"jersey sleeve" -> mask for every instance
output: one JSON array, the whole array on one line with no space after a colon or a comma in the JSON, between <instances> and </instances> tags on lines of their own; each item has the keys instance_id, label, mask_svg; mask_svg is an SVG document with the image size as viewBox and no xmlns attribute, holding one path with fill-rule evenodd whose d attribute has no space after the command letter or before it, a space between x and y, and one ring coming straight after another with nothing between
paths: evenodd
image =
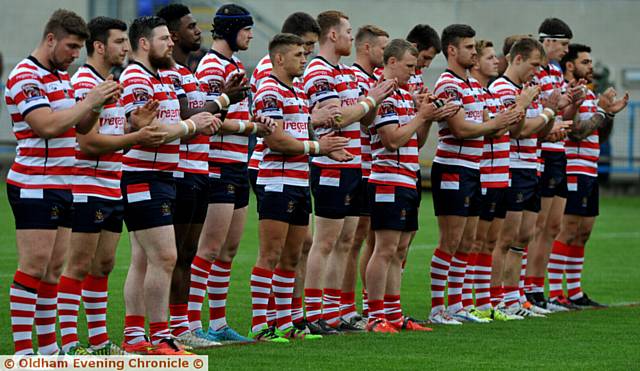
<instances>
[{"instance_id":1,"label":"jersey sleeve","mask_svg":"<svg viewBox=\"0 0 640 371\"><path fill-rule=\"evenodd\" d=\"M85 98L89 91L95 87L97 83L88 79L77 79L79 80L73 81L74 95L76 102L81 101Z\"/></svg>"},{"instance_id":2,"label":"jersey sleeve","mask_svg":"<svg viewBox=\"0 0 640 371\"><path fill-rule=\"evenodd\" d=\"M399 124L399 115L394 101L390 96L382 102L379 107L375 118L373 124L376 129L391 124Z\"/></svg>"},{"instance_id":3,"label":"jersey sleeve","mask_svg":"<svg viewBox=\"0 0 640 371\"><path fill-rule=\"evenodd\" d=\"M273 89L267 88L259 89L254 100L254 114L257 115L269 117L275 120L282 120L284 116L283 113L283 99L280 93Z\"/></svg>"},{"instance_id":4,"label":"jersey sleeve","mask_svg":"<svg viewBox=\"0 0 640 371\"><path fill-rule=\"evenodd\" d=\"M454 103L463 106L463 91L459 84L455 80L451 79L444 78L439 81L436 85L434 93L438 98L443 100L450 99Z\"/></svg>"},{"instance_id":5,"label":"jersey sleeve","mask_svg":"<svg viewBox=\"0 0 640 371\"><path fill-rule=\"evenodd\" d=\"M225 67L216 60L205 60L198 68L196 72L196 77L199 81L201 90L205 93L205 99L208 101L213 101L222 94L226 78L225 75Z\"/></svg>"},{"instance_id":6,"label":"jersey sleeve","mask_svg":"<svg viewBox=\"0 0 640 371\"><path fill-rule=\"evenodd\" d=\"M508 108L516 104L516 95L517 97L516 91L509 87L501 85L497 86L490 86L490 92L496 97L497 97L505 108Z\"/></svg>"},{"instance_id":7,"label":"jersey sleeve","mask_svg":"<svg viewBox=\"0 0 640 371\"><path fill-rule=\"evenodd\" d=\"M310 105L313 106L316 104L329 99L339 99L335 84L335 79L329 70L320 65L310 66L304 76L304 89L306 94L309 98Z\"/></svg>"},{"instance_id":8,"label":"jersey sleeve","mask_svg":"<svg viewBox=\"0 0 640 371\"><path fill-rule=\"evenodd\" d=\"M47 96L44 83L40 77L35 72L25 69L12 76L7 83L6 89L10 98L14 101L20 114L24 117L33 110L44 107L50 107L50 102Z\"/></svg>"},{"instance_id":9,"label":"jersey sleeve","mask_svg":"<svg viewBox=\"0 0 640 371\"><path fill-rule=\"evenodd\" d=\"M125 110L125 114L129 114L138 107L142 106L154 97L154 91L152 82L148 79L140 76L132 76L122 79L123 93L122 99Z\"/></svg>"}]
</instances>

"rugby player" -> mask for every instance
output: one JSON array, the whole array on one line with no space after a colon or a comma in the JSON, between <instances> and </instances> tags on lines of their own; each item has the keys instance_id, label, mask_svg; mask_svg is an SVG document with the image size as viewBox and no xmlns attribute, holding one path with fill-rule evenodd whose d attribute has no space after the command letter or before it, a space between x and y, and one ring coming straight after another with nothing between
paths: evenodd
<instances>
[{"instance_id":1,"label":"rugby player","mask_svg":"<svg viewBox=\"0 0 640 371\"><path fill-rule=\"evenodd\" d=\"M600 143L606 141L611 131L615 115L626 107L629 97L628 93L617 99L617 93L613 88L609 88L598 97L590 90L586 92L586 97L580 106L571 131L565 144L567 159L567 200L559 235L553 243L552 258L549 263L549 300L563 303L567 298L570 303L579 308L596 307L605 306L591 299L582 291L581 280L584 261L584 250L599 211L599 193L597 171ZM561 62L565 80L572 81L584 79L590 83L594 80L590 46L578 44L571 44ZM567 296L564 295L562 287L562 274L566 274Z\"/></svg>"},{"instance_id":2,"label":"rugby player","mask_svg":"<svg viewBox=\"0 0 640 371\"><path fill-rule=\"evenodd\" d=\"M438 219L440 239L431 261L431 277L432 307L429 319L430 323L460 325L460 321L489 322L466 311L462 306L461 297L463 283L468 256L474 242L480 196L480 179L479 164L482 156L483 136L495 134L520 120L520 113L515 110L508 110L499 114L493 119L489 119L485 111L484 94L478 81L468 75L468 69L473 68L474 59L477 55L475 48L475 32L469 25L453 24L444 29L441 36L442 50L448 62L448 69L441 74L436 84L435 95L441 99L449 99L461 107L456 114L439 122L439 141L431 175L433 190L434 211ZM448 311L444 306L444 287L448 280Z\"/></svg>"},{"instance_id":3,"label":"rugby player","mask_svg":"<svg viewBox=\"0 0 640 371\"><path fill-rule=\"evenodd\" d=\"M308 325L312 332L320 334L337 334L335 328L339 327L341 286L344 273L344 264L328 264L328 262L343 262L352 243L357 223L358 212L355 201L361 177L360 119L392 92L395 82L387 81L371 89L367 98L361 97L355 74L351 68L340 63L341 57L350 55L352 42L351 27L347 16L339 11L326 11L318 15L317 20L320 27L320 47L318 55L309 64L304 74L304 89L312 106L322 107L329 104L340 104L340 121L332 128L319 128L314 132L321 136L334 131L341 136L350 138L350 143L346 150L355 156L350 162L339 163L326 156L314 157L311 167L311 188L314 195L315 229L314 239L309 255L305 283L305 299Z\"/></svg>"},{"instance_id":4,"label":"rugby player","mask_svg":"<svg viewBox=\"0 0 640 371\"><path fill-rule=\"evenodd\" d=\"M60 9L52 14L45 26L41 41L31 55L19 62L9 74L5 91L5 101L13 123L12 128L17 140L16 156L7 177L7 193L16 223L16 243L18 251L18 265L10 290L11 320L15 354L34 354L32 340L32 328L35 320L40 355L51 355L59 352L55 332L58 284L71 234L72 183L75 160L75 133L87 134L96 123L104 105L114 103L120 93L120 87L111 76L88 91L81 102L76 103L72 84L66 70L78 57L83 44L89 37L89 31L84 20L72 11Z\"/></svg>"}]
</instances>

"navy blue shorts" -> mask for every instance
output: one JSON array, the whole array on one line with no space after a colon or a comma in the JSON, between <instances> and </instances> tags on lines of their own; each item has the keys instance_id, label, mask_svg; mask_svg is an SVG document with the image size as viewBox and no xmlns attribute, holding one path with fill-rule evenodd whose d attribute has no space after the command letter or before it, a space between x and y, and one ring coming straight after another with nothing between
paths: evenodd
<instances>
[{"instance_id":1,"label":"navy blue shorts","mask_svg":"<svg viewBox=\"0 0 640 371\"><path fill-rule=\"evenodd\" d=\"M176 199L173 220L174 224L203 224L206 217L208 205L208 196L209 178L207 174L196 174L184 172L182 177L174 177L176 188Z\"/></svg>"},{"instance_id":2,"label":"navy blue shorts","mask_svg":"<svg viewBox=\"0 0 640 371\"><path fill-rule=\"evenodd\" d=\"M262 199L258 211L260 220L266 219L279 221L287 223L291 225L306 226L309 224L309 215L311 212L311 200L309 187L305 187L286 185L257 185L257 187L262 188Z\"/></svg>"},{"instance_id":3,"label":"navy blue shorts","mask_svg":"<svg viewBox=\"0 0 640 371\"><path fill-rule=\"evenodd\" d=\"M479 215L481 201L480 174L479 170L472 169L460 166L446 165L438 163L433 163L431 170L432 193L435 215L440 216L454 215L466 217Z\"/></svg>"},{"instance_id":4,"label":"navy blue shorts","mask_svg":"<svg viewBox=\"0 0 640 371\"><path fill-rule=\"evenodd\" d=\"M495 218L504 219L506 215L506 200L507 188L483 188L482 191L480 212L479 219L486 221L493 221Z\"/></svg>"},{"instance_id":5,"label":"navy blue shorts","mask_svg":"<svg viewBox=\"0 0 640 371\"><path fill-rule=\"evenodd\" d=\"M256 197L257 209L258 211L260 206L260 202L263 196L263 187L261 187L257 186L257 184L258 170L254 169L248 169L250 185Z\"/></svg>"},{"instance_id":6,"label":"navy blue shorts","mask_svg":"<svg viewBox=\"0 0 640 371\"><path fill-rule=\"evenodd\" d=\"M210 163L210 168L217 167L220 171L220 177L209 177L209 189L208 204L234 204L234 209L239 209L247 206L249 202L250 191L249 178L247 164L218 164L214 165Z\"/></svg>"},{"instance_id":7,"label":"navy blue shorts","mask_svg":"<svg viewBox=\"0 0 640 371\"><path fill-rule=\"evenodd\" d=\"M60 227L71 228L72 224L72 202L73 198L70 190L58 189L33 189L21 188L11 184L7 184L7 191L9 202L15 218L16 229L41 229L39 230L52 229L54 230Z\"/></svg>"},{"instance_id":8,"label":"navy blue shorts","mask_svg":"<svg viewBox=\"0 0 640 371\"><path fill-rule=\"evenodd\" d=\"M508 189L506 198L507 204L507 211L519 212L524 211L539 212L541 203L539 191L539 179L536 169L511 169L511 185Z\"/></svg>"},{"instance_id":9,"label":"navy blue shorts","mask_svg":"<svg viewBox=\"0 0 640 371\"><path fill-rule=\"evenodd\" d=\"M597 177L588 176L581 174L576 175L567 175L568 183L567 201L564 213L568 215L574 215L586 217L594 217L599 215L599 186Z\"/></svg>"},{"instance_id":10,"label":"navy blue shorts","mask_svg":"<svg viewBox=\"0 0 640 371\"><path fill-rule=\"evenodd\" d=\"M310 177L311 191L314 197L314 212L316 216L333 219L342 219L348 216L360 216L360 211L359 206L356 200L362 177L361 169L345 168L322 168L312 164L310 167Z\"/></svg>"},{"instance_id":11,"label":"navy blue shorts","mask_svg":"<svg viewBox=\"0 0 640 371\"><path fill-rule=\"evenodd\" d=\"M368 178L362 178L360 183L359 190L356 194L356 201L354 201L358 204L359 212L359 216L371 216L371 207L370 200L368 194Z\"/></svg>"},{"instance_id":12,"label":"navy blue shorts","mask_svg":"<svg viewBox=\"0 0 640 371\"><path fill-rule=\"evenodd\" d=\"M564 152L542 151L542 158L544 162L544 170L541 176L539 189L541 197L552 197L556 196L566 198L567 196L566 169L567 160Z\"/></svg>"},{"instance_id":13,"label":"navy blue shorts","mask_svg":"<svg viewBox=\"0 0 640 371\"><path fill-rule=\"evenodd\" d=\"M129 231L143 230L173 224L174 205L176 197L176 193L175 182L172 174L167 172L149 171L123 171L121 185L125 206L124 220Z\"/></svg>"},{"instance_id":14,"label":"navy blue shorts","mask_svg":"<svg viewBox=\"0 0 640 371\"><path fill-rule=\"evenodd\" d=\"M369 196L371 207L371 230L395 230L405 232L412 232L418 230L418 211L419 199L417 190L405 187L392 186L369 183Z\"/></svg>"},{"instance_id":15,"label":"navy blue shorts","mask_svg":"<svg viewBox=\"0 0 640 371\"><path fill-rule=\"evenodd\" d=\"M89 196L86 202L74 202L72 206L72 231L80 233L98 233L104 230L115 233L121 233L123 228L124 210L124 200L113 200Z\"/></svg>"}]
</instances>

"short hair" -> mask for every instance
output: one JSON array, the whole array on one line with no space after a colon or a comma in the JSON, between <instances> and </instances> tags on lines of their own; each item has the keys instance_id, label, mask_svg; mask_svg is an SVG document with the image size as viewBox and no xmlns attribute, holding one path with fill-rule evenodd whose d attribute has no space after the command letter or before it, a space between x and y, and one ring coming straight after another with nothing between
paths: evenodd
<instances>
[{"instance_id":1,"label":"short hair","mask_svg":"<svg viewBox=\"0 0 640 371\"><path fill-rule=\"evenodd\" d=\"M304 40L299 36L294 34L288 33L280 33L275 35L269 43L268 49L270 58L273 60L275 54L282 51L284 47L292 46L293 45L300 46L304 45Z\"/></svg>"},{"instance_id":2,"label":"short hair","mask_svg":"<svg viewBox=\"0 0 640 371\"><path fill-rule=\"evenodd\" d=\"M514 43L522 39L527 38L532 38L532 35L529 35L521 34L519 35L514 35L508 36L504 39L502 51L504 57L505 56L506 57L509 53Z\"/></svg>"},{"instance_id":3,"label":"short hair","mask_svg":"<svg viewBox=\"0 0 640 371\"><path fill-rule=\"evenodd\" d=\"M319 36L320 34L320 27L317 22L312 16L307 13L303 12L295 12L287 17L284 22L282 26L281 33L288 33L300 36L306 35L304 34L308 33L313 33Z\"/></svg>"},{"instance_id":4,"label":"short hair","mask_svg":"<svg viewBox=\"0 0 640 371\"><path fill-rule=\"evenodd\" d=\"M388 33L382 29L374 25L364 25L358 29L356 34L355 41L356 45L357 45L366 41L370 41L372 39L376 37L389 37Z\"/></svg>"},{"instance_id":5,"label":"short hair","mask_svg":"<svg viewBox=\"0 0 640 371\"><path fill-rule=\"evenodd\" d=\"M515 42L512 46L509 52L509 61L512 62L518 55L522 56L524 60L528 60L533 52L537 50L543 58L547 55L546 54L542 45L540 42L532 38L523 38Z\"/></svg>"},{"instance_id":6,"label":"short hair","mask_svg":"<svg viewBox=\"0 0 640 371\"><path fill-rule=\"evenodd\" d=\"M168 25L165 20L157 16L145 16L134 19L129 30L129 37L131 45L133 51L137 51L139 46L139 38L142 37L149 39L151 38L152 32L156 27L164 26Z\"/></svg>"},{"instance_id":7,"label":"short hair","mask_svg":"<svg viewBox=\"0 0 640 371\"><path fill-rule=\"evenodd\" d=\"M391 57L394 57L398 60L403 58L406 52L408 52L417 58L418 52L417 48L408 41L404 39L392 39L389 43L384 50L383 59L385 66Z\"/></svg>"},{"instance_id":8,"label":"short hair","mask_svg":"<svg viewBox=\"0 0 640 371\"><path fill-rule=\"evenodd\" d=\"M475 30L471 26L463 24L453 24L448 26L443 30L441 38L442 47L442 51L445 57L448 57L448 53L447 49L449 45L453 45L457 47L461 39L466 38L473 38L476 34Z\"/></svg>"},{"instance_id":9,"label":"short hair","mask_svg":"<svg viewBox=\"0 0 640 371\"><path fill-rule=\"evenodd\" d=\"M414 26L407 36L407 41L414 43L419 51L427 50L431 48L435 49L436 53L440 53L442 51L442 47L440 38L437 32L430 26L426 24L419 24Z\"/></svg>"},{"instance_id":10,"label":"short hair","mask_svg":"<svg viewBox=\"0 0 640 371\"><path fill-rule=\"evenodd\" d=\"M90 37L85 42L88 56L92 56L94 52L94 42L98 41L106 45L108 40L109 34L111 29L126 31L127 27L126 23L118 19L101 16L99 16L90 20L88 27L90 33Z\"/></svg>"},{"instance_id":11,"label":"short hair","mask_svg":"<svg viewBox=\"0 0 640 371\"><path fill-rule=\"evenodd\" d=\"M88 39L90 35L89 30L85 21L79 15L72 11L64 9L57 9L50 17L45 26L43 34L43 40L50 32L58 39L62 39L68 35L74 35L79 37L84 40Z\"/></svg>"},{"instance_id":12,"label":"short hair","mask_svg":"<svg viewBox=\"0 0 640 371\"><path fill-rule=\"evenodd\" d=\"M159 17L165 20L170 31L178 31L180 26L180 22L181 18L191 13L190 9L185 5L177 3L175 4L170 4L160 9L156 14Z\"/></svg>"},{"instance_id":13,"label":"short hair","mask_svg":"<svg viewBox=\"0 0 640 371\"><path fill-rule=\"evenodd\" d=\"M563 38L572 39L573 35L570 27L565 22L560 19L556 18L546 18L541 24L538 29L539 36L539 40L541 41L546 38Z\"/></svg>"},{"instance_id":14,"label":"short hair","mask_svg":"<svg viewBox=\"0 0 640 371\"><path fill-rule=\"evenodd\" d=\"M476 51L480 57L482 55L483 51L485 48L494 47L493 41L481 39L476 41L475 46Z\"/></svg>"},{"instance_id":15,"label":"short hair","mask_svg":"<svg viewBox=\"0 0 640 371\"><path fill-rule=\"evenodd\" d=\"M583 44L579 44L575 43L576 44L569 44L568 51L561 60L560 64L563 71L566 71L566 64L569 62L574 62L578 57L579 53L591 53L591 47Z\"/></svg>"},{"instance_id":16,"label":"short hair","mask_svg":"<svg viewBox=\"0 0 640 371\"><path fill-rule=\"evenodd\" d=\"M336 27L340 25L341 19L349 19L347 15L339 11L335 10L330 10L320 13L317 17L317 22L321 31L319 35L320 39L325 38L328 34L331 28Z\"/></svg>"}]
</instances>

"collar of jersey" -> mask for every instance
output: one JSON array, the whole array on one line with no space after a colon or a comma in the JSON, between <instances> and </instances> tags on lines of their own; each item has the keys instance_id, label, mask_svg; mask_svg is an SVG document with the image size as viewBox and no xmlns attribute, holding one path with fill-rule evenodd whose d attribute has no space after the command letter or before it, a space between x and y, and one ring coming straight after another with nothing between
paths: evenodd
<instances>
[{"instance_id":1,"label":"collar of jersey","mask_svg":"<svg viewBox=\"0 0 640 371\"><path fill-rule=\"evenodd\" d=\"M355 63L352 65L360 70L375 81L379 80L373 75L364 70L364 68L360 65L357 63Z\"/></svg>"},{"instance_id":2,"label":"collar of jersey","mask_svg":"<svg viewBox=\"0 0 640 371\"><path fill-rule=\"evenodd\" d=\"M33 55L29 55L27 59L28 59L39 67L57 76L59 71L57 70L51 70L47 68L38 61Z\"/></svg>"},{"instance_id":3,"label":"collar of jersey","mask_svg":"<svg viewBox=\"0 0 640 371\"><path fill-rule=\"evenodd\" d=\"M92 71L100 80L104 81L105 79L93 66L87 63L86 63L82 66Z\"/></svg>"},{"instance_id":4,"label":"collar of jersey","mask_svg":"<svg viewBox=\"0 0 640 371\"><path fill-rule=\"evenodd\" d=\"M313 58L318 59L319 59L323 61L334 68L335 69L339 71L341 71L341 69L339 65L335 65L331 63L325 58L319 55L318 55Z\"/></svg>"},{"instance_id":5,"label":"collar of jersey","mask_svg":"<svg viewBox=\"0 0 640 371\"><path fill-rule=\"evenodd\" d=\"M514 82L505 75L504 74L500 77L502 77L507 81L519 89L522 89L522 85L519 85Z\"/></svg>"},{"instance_id":6,"label":"collar of jersey","mask_svg":"<svg viewBox=\"0 0 640 371\"><path fill-rule=\"evenodd\" d=\"M161 81L161 79L159 75L159 70L157 75L152 72L145 66L141 63L135 60L133 60L129 63L131 64L135 64L139 65L142 69L155 78L159 81Z\"/></svg>"},{"instance_id":7,"label":"collar of jersey","mask_svg":"<svg viewBox=\"0 0 640 371\"><path fill-rule=\"evenodd\" d=\"M220 58L229 62L230 63L231 63L238 68L238 66L236 62L233 58L228 58L219 52L213 49L210 49L209 52L210 53L214 54Z\"/></svg>"}]
</instances>

